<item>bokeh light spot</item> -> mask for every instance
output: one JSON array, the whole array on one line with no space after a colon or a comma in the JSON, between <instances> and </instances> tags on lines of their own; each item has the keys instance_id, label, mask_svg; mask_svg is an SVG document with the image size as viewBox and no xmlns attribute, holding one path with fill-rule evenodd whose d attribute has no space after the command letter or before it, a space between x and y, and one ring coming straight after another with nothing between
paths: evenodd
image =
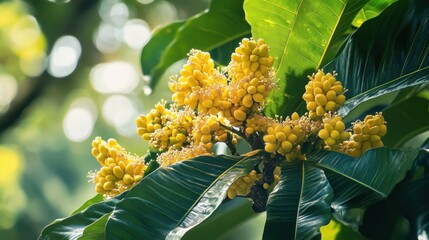
<instances>
[{"instance_id":1,"label":"bokeh light spot","mask_svg":"<svg viewBox=\"0 0 429 240\"><path fill-rule=\"evenodd\" d=\"M13 76L8 74L2 74L4 75L0 75L0 113L5 110L6 110L10 103L15 97L18 89L17 82Z\"/></svg>"},{"instance_id":2,"label":"bokeh light spot","mask_svg":"<svg viewBox=\"0 0 429 240\"><path fill-rule=\"evenodd\" d=\"M130 47L134 49L139 50L148 42L151 36L151 31L148 25L145 21L138 19L133 19L128 21L125 25L123 29L123 39Z\"/></svg>"},{"instance_id":3,"label":"bokeh light spot","mask_svg":"<svg viewBox=\"0 0 429 240\"><path fill-rule=\"evenodd\" d=\"M125 96L121 95L113 95L106 99L102 107L102 111L103 117L106 121L110 125L115 127L118 132L122 135L126 136L130 136L135 135L136 128L134 122L137 116L139 116L139 112L137 110L135 105L131 99Z\"/></svg>"},{"instance_id":4,"label":"bokeh light spot","mask_svg":"<svg viewBox=\"0 0 429 240\"><path fill-rule=\"evenodd\" d=\"M86 140L92 133L96 118L95 108L94 104L91 99L87 98L77 98L71 105L63 120L63 130L66 137L72 141L76 142L80 142Z\"/></svg>"},{"instance_id":5,"label":"bokeh light spot","mask_svg":"<svg viewBox=\"0 0 429 240\"><path fill-rule=\"evenodd\" d=\"M140 81L139 76L135 68L126 62L116 61L117 62L102 63L97 65L91 70L90 77L91 83L93 87L96 91L104 94L117 93L129 93L133 91L138 85Z\"/></svg>"},{"instance_id":6,"label":"bokeh light spot","mask_svg":"<svg viewBox=\"0 0 429 240\"><path fill-rule=\"evenodd\" d=\"M81 47L78 39L72 36L63 36L56 41L54 45L50 56L48 70L52 76L57 77L63 77L67 76L72 73L75 69L77 65L81 52Z\"/></svg>"}]
</instances>

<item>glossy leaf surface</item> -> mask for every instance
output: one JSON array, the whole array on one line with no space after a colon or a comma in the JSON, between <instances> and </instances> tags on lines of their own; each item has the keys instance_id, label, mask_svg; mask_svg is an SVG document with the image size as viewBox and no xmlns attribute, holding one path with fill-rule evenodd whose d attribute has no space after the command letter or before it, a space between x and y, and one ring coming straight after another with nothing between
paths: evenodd
<instances>
[{"instance_id":1,"label":"glossy leaf surface","mask_svg":"<svg viewBox=\"0 0 429 240\"><path fill-rule=\"evenodd\" d=\"M180 162L171 166L159 169L140 181L136 186L132 188L121 202L117 204L106 225L106 239L116 239L120 238L131 239L165 239L168 235L168 239L179 239L191 228L195 226L212 214L213 212L225 198L226 190L237 178L249 172L258 156L248 157L216 156L202 156L194 159Z\"/></svg>"},{"instance_id":2,"label":"glossy leaf surface","mask_svg":"<svg viewBox=\"0 0 429 240\"><path fill-rule=\"evenodd\" d=\"M282 165L282 171L281 180L269 197L267 207L267 219L264 231L264 239L311 239L315 237L320 237L320 227L329 223L331 213L330 204L333 196L333 192L322 170L314 167L309 162L301 161L291 163L285 161Z\"/></svg>"}]
</instances>

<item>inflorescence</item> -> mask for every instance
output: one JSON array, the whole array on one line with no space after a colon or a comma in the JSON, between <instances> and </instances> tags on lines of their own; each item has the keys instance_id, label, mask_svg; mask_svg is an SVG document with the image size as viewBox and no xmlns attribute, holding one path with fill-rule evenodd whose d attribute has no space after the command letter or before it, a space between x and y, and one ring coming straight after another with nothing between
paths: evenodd
<instances>
[{"instance_id":1,"label":"inflorescence","mask_svg":"<svg viewBox=\"0 0 429 240\"><path fill-rule=\"evenodd\" d=\"M306 160L306 152L316 149L323 149L340 152L357 157L371 148L383 146L382 138L387 132L386 123L381 113L369 115L362 121L355 121L349 128L337 112L346 101L345 92L341 82L336 79L336 73L326 73L321 69L310 77L302 97L306 104L307 112L301 115L295 112L289 116L271 118L264 115L263 111L269 95L276 85L272 58L269 53L269 47L262 39L256 40L244 38L231 56L231 61L224 71L217 69L209 53L196 50L190 50L188 61L180 71L180 76L171 77L170 89L173 93L171 102L161 101L148 113L136 118L137 134L150 145L150 150L158 153L157 162L163 167L202 155L214 155L213 148L219 142L225 143L233 154L238 154L235 148L240 138L246 141L255 149L263 149L260 162L256 163L254 169L236 180L227 191L226 197L232 199L238 196L253 197L252 191L271 191L280 180L280 161ZM91 174L97 193L107 196L115 196L130 188L144 177L146 166L143 159L128 153L113 138L105 142L98 136L93 142L92 154L102 166L99 171Z\"/></svg>"}]
</instances>

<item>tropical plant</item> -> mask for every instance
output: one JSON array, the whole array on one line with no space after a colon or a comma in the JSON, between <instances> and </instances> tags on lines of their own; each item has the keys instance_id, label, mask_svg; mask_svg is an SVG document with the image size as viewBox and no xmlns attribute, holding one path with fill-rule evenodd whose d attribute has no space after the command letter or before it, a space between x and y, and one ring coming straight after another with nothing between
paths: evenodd
<instances>
[{"instance_id":1,"label":"tropical plant","mask_svg":"<svg viewBox=\"0 0 429 240\"><path fill-rule=\"evenodd\" d=\"M171 77L172 102L160 101L150 113L136 119L138 134L151 145L145 158L128 153L113 138L106 141L99 138L94 139L92 153L103 168L90 174L98 194L68 217L54 222L43 230L39 239L173 239L184 238L199 230L196 226L205 221L215 223L210 216L219 213L227 218L237 213L222 207L241 197L250 199L255 212L266 212L263 239L364 238L427 238L429 231L428 169L429 165L427 131L429 127L428 96L427 85L429 81L429 4L425 0L373 1L267 1L247 0L243 1L213 0L209 10L184 21L173 23L159 30L144 48L141 59L143 71L151 75L150 87L155 87L168 67L188 54L188 60L177 77ZM204 239L220 237L223 233L216 233Z\"/></svg>"}]
</instances>

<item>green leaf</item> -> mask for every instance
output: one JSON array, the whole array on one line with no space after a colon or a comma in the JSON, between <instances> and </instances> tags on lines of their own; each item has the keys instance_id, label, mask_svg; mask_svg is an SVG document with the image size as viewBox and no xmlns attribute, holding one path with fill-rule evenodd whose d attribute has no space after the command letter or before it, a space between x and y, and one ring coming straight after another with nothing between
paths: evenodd
<instances>
[{"instance_id":1,"label":"green leaf","mask_svg":"<svg viewBox=\"0 0 429 240\"><path fill-rule=\"evenodd\" d=\"M152 72L155 66L160 62L162 55L167 47L173 40L175 36L177 31L184 23L184 21L177 21L179 22L174 22L156 31L153 35L149 41L142 50L141 55L141 66L144 74L148 74Z\"/></svg>"},{"instance_id":2,"label":"green leaf","mask_svg":"<svg viewBox=\"0 0 429 240\"><path fill-rule=\"evenodd\" d=\"M241 42L242 38L246 38L245 37L249 38L252 36L249 34L247 35L241 36L225 44L210 51L211 58L215 60L218 65L227 66L231 60L231 55L235 50L235 49L239 44Z\"/></svg>"},{"instance_id":3,"label":"green leaf","mask_svg":"<svg viewBox=\"0 0 429 240\"><path fill-rule=\"evenodd\" d=\"M429 232L429 196L428 192L429 186L429 177L425 177L408 183L404 185L401 189L399 201L401 211L408 220L412 228L412 236L414 236L414 239L426 239L422 236L428 236Z\"/></svg>"},{"instance_id":4,"label":"green leaf","mask_svg":"<svg viewBox=\"0 0 429 240\"><path fill-rule=\"evenodd\" d=\"M340 111L343 116L358 105L370 101L385 94L399 91L408 87L419 86L429 82L428 72L429 68L429 42L426 38L429 34L429 2L422 0L411 1L405 0L394 3L390 6L377 17L366 22L352 35L348 39L341 52L336 59L324 67L325 71L337 71L339 79L347 89L346 95L348 98L352 97Z\"/></svg>"},{"instance_id":5,"label":"green leaf","mask_svg":"<svg viewBox=\"0 0 429 240\"><path fill-rule=\"evenodd\" d=\"M399 102L392 105L383 111L383 115L388 123L388 130L387 134L383 138L383 142L386 146L399 147L408 140L412 138L425 131L429 130L429 99L424 98L417 96L411 98L404 101Z\"/></svg>"},{"instance_id":6,"label":"green leaf","mask_svg":"<svg viewBox=\"0 0 429 240\"><path fill-rule=\"evenodd\" d=\"M150 73L151 79L149 84L152 89L156 85L167 68L177 61L186 57L190 50L194 48L204 51L210 51L234 40L250 33L250 27L244 19L244 13L242 7L243 0L212 0L209 10L190 18L181 26L177 30L172 40L165 48L160 59L157 64ZM151 55L147 56L142 56L142 58L151 58ZM143 65L143 71L146 71Z\"/></svg>"},{"instance_id":7,"label":"green leaf","mask_svg":"<svg viewBox=\"0 0 429 240\"><path fill-rule=\"evenodd\" d=\"M349 29L354 18L358 12L369 0L355 0L343 1L339 0L329 1L300 0L288 1L278 0L274 1L245 0L244 7L246 14L246 19L252 27L252 34L254 38L263 38L270 47L270 53L275 59L274 66L277 70L278 83L282 93L275 93L271 95L272 100L266 108L266 112L271 115L277 114L282 115L289 114L294 111L303 101L301 97L304 90L304 86L307 82L307 77L328 62L333 59L344 40L350 33Z\"/></svg>"},{"instance_id":8,"label":"green leaf","mask_svg":"<svg viewBox=\"0 0 429 240\"><path fill-rule=\"evenodd\" d=\"M38 239L42 240L45 239L77 239L82 237L88 227L93 230L97 228L102 221L106 214L110 214L113 210L115 206L124 196L126 193L125 191L124 193L114 198L111 198L107 200L102 202L96 203L86 208L82 211L71 216L66 218L57 220L52 223L44 228L41 234ZM92 225L95 223L96 226ZM99 220L101 221L97 222Z\"/></svg>"},{"instance_id":9,"label":"green leaf","mask_svg":"<svg viewBox=\"0 0 429 240\"><path fill-rule=\"evenodd\" d=\"M356 27L360 27L364 22L377 16L386 8L393 3L397 1L398 0L371 0L365 5L363 9L361 9L355 18L352 23L352 25Z\"/></svg>"},{"instance_id":10,"label":"green leaf","mask_svg":"<svg viewBox=\"0 0 429 240\"><path fill-rule=\"evenodd\" d=\"M203 156L190 160L183 161L168 167L160 168L140 181L136 186L132 188L121 202L117 204L115 209L106 225L106 239L166 239L179 239L189 230L211 215L214 211L225 198L225 194L230 184L240 177L246 174L251 170L259 156L244 157L222 156Z\"/></svg>"},{"instance_id":11,"label":"green leaf","mask_svg":"<svg viewBox=\"0 0 429 240\"><path fill-rule=\"evenodd\" d=\"M161 165L155 160L150 160L148 164L147 162L147 167L145 171L145 173L143 177L143 178L147 176L158 168Z\"/></svg>"},{"instance_id":12,"label":"green leaf","mask_svg":"<svg viewBox=\"0 0 429 240\"><path fill-rule=\"evenodd\" d=\"M82 236L77 239L81 240L88 240L101 239L105 239L105 226L109 217L112 213L107 213L94 222L90 224L84 229L83 234Z\"/></svg>"},{"instance_id":13,"label":"green leaf","mask_svg":"<svg viewBox=\"0 0 429 240\"><path fill-rule=\"evenodd\" d=\"M406 173L410 168L414 160L417 155L417 151L412 149L403 150L395 149L389 149L385 147L378 147L380 148L371 149L364 153L361 157L355 158L349 156L338 152L322 151L315 153L308 154L309 161L315 161L317 167L324 171L329 182L334 191L334 197L332 203L332 208L336 211L346 210L352 208L359 208L366 207L371 204L386 197L390 193L397 183L403 179Z\"/></svg>"},{"instance_id":14,"label":"green leaf","mask_svg":"<svg viewBox=\"0 0 429 240\"><path fill-rule=\"evenodd\" d=\"M422 69L415 72L401 77L392 81L373 88L350 99L346 101L344 105L339 109L338 113L340 116L347 117L346 121L354 119L363 113L377 107L380 107L380 111L394 101L396 94L400 91L404 89L423 85L429 83L429 66L423 69Z\"/></svg>"},{"instance_id":15,"label":"green leaf","mask_svg":"<svg viewBox=\"0 0 429 240\"><path fill-rule=\"evenodd\" d=\"M269 196L267 207L267 219L264 231L264 239L311 239L320 235L320 227L329 223L331 212L330 206L333 194L332 190L322 170L316 168L306 161L299 161L291 163L285 161L282 165L281 180Z\"/></svg>"},{"instance_id":16,"label":"green leaf","mask_svg":"<svg viewBox=\"0 0 429 240\"><path fill-rule=\"evenodd\" d=\"M104 199L102 195L98 194L88 200L81 206L77 209L72 212L72 216L73 215L77 213L82 211L88 207L96 203L102 202Z\"/></svg>"}]
</instances>

